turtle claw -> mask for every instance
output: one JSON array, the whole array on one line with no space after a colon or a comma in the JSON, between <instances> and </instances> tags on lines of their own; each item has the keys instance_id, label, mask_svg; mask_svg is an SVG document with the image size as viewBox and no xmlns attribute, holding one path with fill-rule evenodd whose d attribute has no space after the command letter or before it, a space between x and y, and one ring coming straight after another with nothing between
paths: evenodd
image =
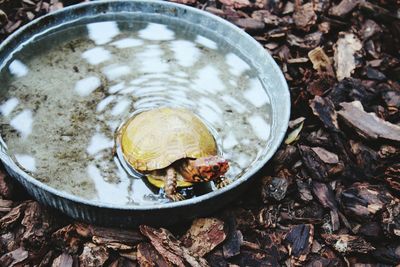
<instances>
[{"instance_id":1,"label":"turtle claw","mask_svg":"<svg viewBox=\"0 0 400 267\"><path fill-rule=\"evenodd\" d=\"M230 184L229 178L228 180L226 177L221 177L215 181L215 186L219 189L220 189Z\"/></svg>"},{"instance_id":2,"label":"turtle claw","mask_svg":"<svg viewBox=\"0 0 400 267\"><path fill-rule=\"evenodd\" d=\"M185 198L182 194L178 193L176 193L172 195L167 196L171 199L171 200L175 202L178 201L184 200Z\"/></svg>"}]
</instances>

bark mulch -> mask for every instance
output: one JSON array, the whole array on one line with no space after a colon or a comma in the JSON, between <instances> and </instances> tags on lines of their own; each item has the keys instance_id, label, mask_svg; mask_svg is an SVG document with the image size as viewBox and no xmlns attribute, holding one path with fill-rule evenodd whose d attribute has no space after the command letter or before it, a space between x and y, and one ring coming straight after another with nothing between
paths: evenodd
<instances>
[{"instance_id":1,"label":"bark mulch","mask_svg":"<svg viewBox=\"0 0 400 267\"><path fill-rule=\"evenodd\" d=\"M76 222L35 202L3 171L0 175L0 266L231 266L394 266L400 264L400 6L399 0L315 0L306 2L270 0L175 0L218 15L244 29L269 51L281 67L290 86L292 101L292 115L286 139L274 157L264 169L264 175L249 192L219 212L207 218L199 218L190 223L159 228L143 225L136 229L123 230L107 228ZM39 16L81 1L33 0L0 0L0 41L21 26Z\"/></svg>"}]
</instances>

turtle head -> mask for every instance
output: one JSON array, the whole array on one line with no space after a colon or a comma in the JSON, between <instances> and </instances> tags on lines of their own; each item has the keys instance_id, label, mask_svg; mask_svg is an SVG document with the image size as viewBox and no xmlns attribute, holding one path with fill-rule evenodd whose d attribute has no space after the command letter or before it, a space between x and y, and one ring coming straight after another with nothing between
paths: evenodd
<instances>
[{"instance_id":1,"label":"turtle head","mask_svg":"<svg viewBox=\"0 0 400 267\"><path fill-rule=\"evenodd\" d=\"M224 175L229 169L229 165L227 160L219 156L211 156L209 157L204 157L196 159L191 161L190 164L193 169L191 176L192 182L207 182L215 179Z\"/></svg>"}]
</instances>

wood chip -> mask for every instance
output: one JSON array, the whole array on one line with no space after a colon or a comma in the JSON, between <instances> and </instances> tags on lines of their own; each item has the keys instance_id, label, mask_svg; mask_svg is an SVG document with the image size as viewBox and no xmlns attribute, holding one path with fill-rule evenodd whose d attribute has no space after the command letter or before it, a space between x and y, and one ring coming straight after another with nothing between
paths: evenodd
<instances>
[{"instance_id":1,"label":"wood chip","mask_svg":"<svg viewBox=\"0 0 400 267\"><path fill-rule=\"evenodd\" d=\"M241 18L233 20L233 23L239 27L242 28L247 31L258 31L263 30L265 26L264 22L261 22L255 19L251 18Z\"/></svg>"},{"instance_id":2,"label":"wood chip","mask_svg":"<svg viewBox=\"0 0 400 267\"><path fill-rule=\"evenodd\" d=\"M8 18L6 13L1 9L0 10L0 26L6 25L8 21Z\"/></svg>"},{"instance_id":3,"label":"wood chip","mask_svg":"<svg viewBox=\"0 0 400 267\"><path fill-rule=\"evenodd\" d=\"M21 263L25 261L28 257L28 252L22 247L15 250L5 254L0 257L0 266L4 266L11 267L16 266Z\"/></svg>"},{"instance_id":4,"label":"wood chip","mask_svg":"<svg viewBox=\"0 0 400 267\"><path fill-rule=\"evenodd\" d=\"M233 8L239 9L251 6L252 5L250 1L248 0L217 0L221 3L225 5L235 7Z\"/></svg>"},{"instance_id":5,"label":"wood chip","mask_svg":"<svg viewBox=\"0 0 400 267\"><path fill-rule=\"evenodd\" d=\"M108 260L109 254L106 248L102 246L98 246L92 243L85 243L81 255L79 256L79 260L80 266L96 267L100 267L104 265L104 263Z\"/></svg>"},{"instance_id":6,"label":"wood chip","mask_svg":"<svg viewBox=\"0 0 400 267\"><path fill-rule=\"evenodd\" d=\"M317 17L315 12L314 11L313 7L313 3L307 3L297 8L295 8L295 11L293 15L293 19L296 26L296 27L305 31L309 31L310 27L316 23Z\"/></svg>"},{"instance_id":7,"label":"wood chip","mask_svg":"<svg viewBox=\"0 0 400 267\"><path fill-rule=\"evenodd\" d=\"M332 7L329 11L330 15L341 17L346 15L352 11L360 2L362 0L343 0L337 5Z\"/></svg>"},{"instance_id":8,"label":"wood chip","mask_svg":"<svg viewBox=\"0 0 400 267\"><path fill-rule=\"evenodd\" d=\"M214 218L200 218L193 221L192 225L185 235L180 239L184 246L188 248L190 252L201 257L213 250L214 248L225 240L226 236L224 229L224 222L218 219Z\"/></svg>"},{"instance_id":9,"label":"wood chip","mask_svg":"<svg viewBox=\"0 0 400 267\"><path fill-rule=\"evenodd\" d=\"M295 46L306 49L312 49L320 45L322 37L322 32L318 31L317 31L316 32L308 34L303 38L297 36L293 34L287 34L287 41L290 45Z\"/></svg>"},{"instance_id":10,"label":"wood chip","mask_svg":"<svg viewBox=\"0 0 400 267\"><path fill-rule=\"evenodd\" d=\"M306 167L309 174L312 178L318 181L327 181L328 177L328 170L325 164L311 148L307 146L300 146L299 149L302 159L302 161L305 166Z\"/></svg>"},{"instance_id":11,"label":"wood chip","mask_svg":"<svg viewBox=\"0 0 400 267\"><path fill-rule=\"evenodd\" d=\"M369 139L376 139L381 138L390 140L400 142L400 126L391 123L381 119L377 117L375 113L366 113L360 101L354 101L349 103L343 103L339 104L344 108L337 113L350 125L363 137Z\"/></svg>"},{"instance_id":12,"label":"wood chip","mask_svg":"<svg viewBox=\"0 0 400 267\"><path fill-rule=\"evenodd\" d=\"M371 244L361 237L357 236L354 236L346 234L337 235L335 234L322 234L321 236L325 239L325 243L326 242L330 245L337 251L344 254L347 254L355 252L358 253L363 253L365 254L375 249Z\"/></svg>"},{"instance_id":13,"label":"wood chip","mask_svg":"<svg viewBox=\"0 0 400 267\"><path fill-rule=\"evenodd\" d=\"M337 155L321 147L312 147L311 149L316 153L323 162L330 164L337 164L339 161L339 159Z\"/></svg>"},{"instance_id":14,"label":"wood chip","mask_svg":"<svg viewBox=\"0 0 400 267\"><path fill-rule=\"evenodd\" d=\"M154 266L165 267L169 267L170 265L155 249L150 243L146 243L144 242L137 245L137 259L140 266Z\"/></svg>"},{"instance_id":15,"label":"wood chip","mask_svg":"<svg viewBox=\"0 0 400 267\"><path fill-rule=\"evenodd\" d=\"M388 204L394 199L392 195L382 186L375 185L371 185L367 183L356 183L341 193L341 204L346 214L352 217L361 222L363 222L366 220L371 220L377 214L383 211L387 204Z\"/></svg>"},{"instance_id":16,"label":"wood chip","mask_svg":"<svg viewBox=\"0 0 400 267\"><path fill-rule=\"evenodd\" d=\"M54 267L72 267L73 265L73 259L71 255L64 253L59 256L60 257L55 258L51 266Z\"/></svg>"},{"instance_id":17,"label":"wood chip","mask_svg":"<svg viewBox=\"0 0 400 267\"><path fill-rule=\"evenodd\" d=\"M363 41L365 41L367 40L376 34L380 32L382 32L382 28L374 21L369 19L365 21L361 29L360 33L362 37Z\"/></svg>"},{"instance_id":18,"label":"wood chip","mask_svg":"<svg viewBox=\"0 0 400 267\"><path fill-rule=\"evenodd\" d=\"M292 227L286 236L285 240L284 240L288 247L289 254L292 258L301 262L304 262L307 258L312 246L314 235L314 226L310 224L304 224L298 225Z\"/></svg>"},{"instance_id":19,"label":"wood chip","mask_svg":"<svg viewBox=\"0 0 400 267\"><path fill-rule=\"evenodd\" d=\"M363 47L359 39L352 33L340 32L338 40L333 47L334 51L335 51L334 56L336 72L337 79L340 81L347 77L351 77L351 75L356 67L355 54L358 51Z\"/></svg>"},{"instance_id":20,"label":"wood chip","mask_svg":"<svg viewBox=\"0 0 400 267\"><path fill-rule=\"evenodd\" d=\"M317 47L309 52L308 56L313 64L313 68L319 72L325 72L329 75L333 77L335 76L334 73L331 60L330 59L325 53L323 49L321 47Z\"/></svg>"},{"instance_id":21,"label":"wood chip","mask_svg":"<svg viewBox=\"0 0 400 267\"><path fill-rule=\"evenodd\" d=\"M336 113L334 105L331 100L327 98L323 98L319 96L317 96L311 101L310 106L316 116L318 116L325 126L327 128L334 131L338 131L339 129L338 123L337 120L337 113Z\"/></svg>"},{"instance_id":22,"label":"wood chip","mask_svg":"<svg viewBox=\"0 0 400 267\"><path fill-rule=\"evenodd\" d=\"M30 202L25 202L15 207L6 215L0 219L0 232L3 233L7 230L14 226L15 224L19 222L24 213L26 208Z\"/></svg>"},{"instance_id":23,"label":"wood chip","mask_svg":"<svg viewBox=\"0 0 400 267\"><path fill-rule=\"evenodd\" d=\"M193 256L188 249L167 230L162 228L158 229L143 225L141 225L140 230L142 234L149 238L152 244L159 253L169 262L178 266L186 266L186 264L195 267L204 266L208 266L207 262L204 258L200 257Z\"/></svg>"}]
</instances>

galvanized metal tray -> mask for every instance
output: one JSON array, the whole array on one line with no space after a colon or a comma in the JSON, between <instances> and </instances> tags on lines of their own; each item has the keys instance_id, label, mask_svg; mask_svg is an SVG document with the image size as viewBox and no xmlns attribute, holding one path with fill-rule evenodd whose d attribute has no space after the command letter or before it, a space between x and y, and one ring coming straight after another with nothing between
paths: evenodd
<instances>
[{"instance_id":1,"label":"galvanized metal tray","mask_svg":"<svg viewBox=\"0 0 400 267\"><path fill-rule=\"evenodd\" d=\"M265 151L251 169L227 187L187 200L150 206L141 206L106 204L87 200L58 190L38 181L22 170L13 160L7 151L7 144L0 138L0 158L9 174L19 181L33 197L42 203L58 209L76 219L102 225L125 226L132 226L144 223L149 224L170 224L182 220L206 215L217 210L241 194L251 182L258 172L274 154L282 141L287 128L290 112L290 95L285 79L279 68L270 55L250 36L240 29L226 21L211 14L189 7L161 1L95 1L66 8L42 17L26 25L13 34L0 45L0 68L4 68L7 61L15 51L28 42L36 35L54 32L60 25L77 22L88 17L94 17L99 21L103 21L106 17L119 16L137 19L145 17L157 17L158 21L182 20L197 27L203 32L212 31L214 35L218 36L234 46L258 72L262 82L270 99L272 108L272 118L271 133Z\"/></svg>"}]
</instances>

